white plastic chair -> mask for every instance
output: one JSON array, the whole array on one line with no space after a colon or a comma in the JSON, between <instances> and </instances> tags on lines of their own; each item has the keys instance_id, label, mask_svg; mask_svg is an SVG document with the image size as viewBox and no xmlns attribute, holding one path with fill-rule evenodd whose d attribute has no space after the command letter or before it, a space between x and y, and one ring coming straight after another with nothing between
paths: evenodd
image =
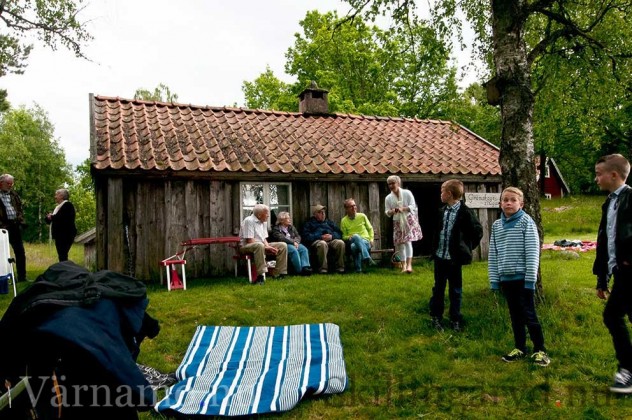
<instances>
[{"instance_id":1,"label":"white plastic chair","mask_svg":"<svg viewBox=\"0 0 632 420\"><path fill-rule=\"evenodd\" d=\"M0 229L0 277L8 276L8 281L13 285L14 297L17 295L16 283L14 274L13 265L14 259L11 257L9 245L9 235L7 229Z\"/></svg>"}]
</instances>

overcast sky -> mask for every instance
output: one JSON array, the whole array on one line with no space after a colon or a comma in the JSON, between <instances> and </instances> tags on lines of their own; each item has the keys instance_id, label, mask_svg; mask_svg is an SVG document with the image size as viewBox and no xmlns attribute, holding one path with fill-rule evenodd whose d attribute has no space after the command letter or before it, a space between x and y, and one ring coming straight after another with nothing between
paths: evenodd
<instances>
[{"instance_id":1,"label":"overcast sky","mask_svg":"<svg viewBox=\"0 0 632 420\"><path fill-rule=\"evenodd\" d=\"M40 105L48 114L67 159L74 166L89 158L89 93L131 99L138 88L154 89L160 83L166 84L182 103L216 106L233 105L243 106L244 102L241 86L245 80L252 81L269 65L277 76L287 81L292 80L284 75L285 53L293 43L293 35L300 30L299 22L309 10L317 9L321 12L337 10L340 16L348 12L348 6L338 0L244 0L235 1L214 0L92 0L80 15L94 39L85 47L85 53L92 61L77 58L62 47L54 52L36 43L24 75L10 75L0 78L0 88L7 89L12 107Z\"/></svg>"}]
</instances>

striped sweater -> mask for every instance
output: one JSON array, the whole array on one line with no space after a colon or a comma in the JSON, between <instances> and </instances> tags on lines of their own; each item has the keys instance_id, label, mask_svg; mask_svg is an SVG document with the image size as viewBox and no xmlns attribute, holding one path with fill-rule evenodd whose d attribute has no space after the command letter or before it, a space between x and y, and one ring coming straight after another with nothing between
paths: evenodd
<instances>
[{"instance_id":1,"label":"striped sweater","mask_svg":"<svg viewBox=\"0 0 632 420\"><path fill-rule=\"evenodd\" d=\"M502 212L500 218L493 223L489 249L488 268L491 290L497 290L500 286L500 282L525 279L525 288L535 289L540 251L539 237L535 223L531 217L522 209L507 219Z\"/></svg>"}]
</instances>

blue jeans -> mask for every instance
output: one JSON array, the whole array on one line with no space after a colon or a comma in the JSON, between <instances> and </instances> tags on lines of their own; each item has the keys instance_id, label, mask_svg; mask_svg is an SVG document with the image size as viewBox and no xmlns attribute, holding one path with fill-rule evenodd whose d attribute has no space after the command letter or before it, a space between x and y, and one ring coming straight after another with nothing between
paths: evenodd
<instances>
[{"instance_id":1,"label":"blue jeans","mask_svg":"<svg viewBox=\"0 0 632 420\"><path fill-rule=\"evenodd\" d=\"M354 234L349 238L350 248L352 255L354 259L355 268L356 272L360 272L362 269L362 261L366 259L370 259L370 252L371 246L369 241L363 238L356 234Z\"/></svg>"},{"instance_id":2,"label":"blue jeans","mask_svg":"<svg viewBox=\"0 0 632 420\"><path fill-rule=\"evenodd\" d=\"M301 273L303 268L310 267L309 252L307 248L303 244L299 244L298 249L292 244L288 244L287 247L288 254L288 258L290 262L296 273Z\"/></svg>"}]
</instances>

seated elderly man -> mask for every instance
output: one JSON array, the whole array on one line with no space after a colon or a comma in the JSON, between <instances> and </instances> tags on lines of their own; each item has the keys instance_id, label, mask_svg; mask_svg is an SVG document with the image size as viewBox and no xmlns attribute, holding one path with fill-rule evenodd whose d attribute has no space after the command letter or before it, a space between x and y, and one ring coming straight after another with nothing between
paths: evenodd
<instances>
[{"instance_id":1,"label":"seated elderly man","mask_svg":"<svg viewBox=\"0 0 632 420\"><path fill-rule=\"evenodd\" d=\"M335 261L335 268L338 273L344 273L344 269L345 244L342 239L342 233L339 227L332 221L326 218L325 207L319 204L311 207L313 216L307 221L303 227L303 233L302 237L306 244L309 244L311 248L315 249L318 261L318 265L320 269L320 273L327 273L329 268L328 261L328 257L332 257Z\"/></svg>"},{"instance_id":2,"label":"seated elderly man","mask_svg":"<svg viewBox=\"0 0 632 420\"><path fill-rule=\"evenodd\" d=\"M374 230L367 216L363 213L357 212L357 206L354 199L350 198L344 201L344 206L346 214L342 219L340 225L342 233L342 239L349 244L351 252L354 258L355 270L358 274L362 272L362 263L369 265L376 265L369 254L373 244Z\"/></svg>"},{"instance_id":3,"label":"seated elderly man","mask_svg":"<svg viewBox=\"0 0 632 420\"><path fill-rule=\"evenodd\" d=\"M283 242L278 242L268 243L266 238L268 237L267 222L269 217L270 211L266 205L260 204L256 204L253 209L253 214L245 218L242 222L239 235L240 239L240 253L245 254L253 254L254 258L254 262L257 272L257 277L251 284L264 284L265 280L265 275L268 271L265 259L266 254L274 255L276 258L276 264L275 269L277 276L281 278L287 275L287 245Z\"/></svg>"}]
</instances>

